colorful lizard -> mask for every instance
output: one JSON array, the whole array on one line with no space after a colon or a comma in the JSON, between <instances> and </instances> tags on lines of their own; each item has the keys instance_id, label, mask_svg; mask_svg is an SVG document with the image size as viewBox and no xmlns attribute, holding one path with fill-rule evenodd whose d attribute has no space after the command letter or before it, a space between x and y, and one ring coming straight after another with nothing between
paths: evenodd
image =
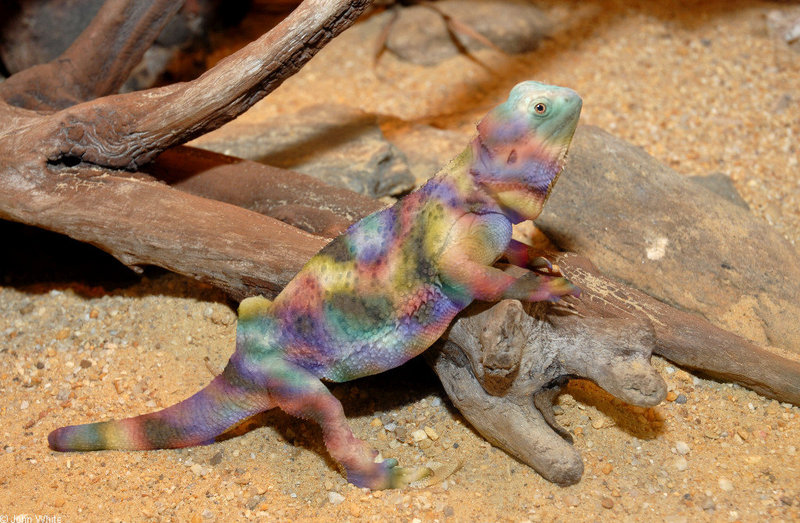
<instances>
[{"instance_id":1,"label":"colorful lizard","mask_svg":"<svg viewBox=\"0 0 800 523\"><path fill-rule=\"evenodd\" d=\"M560 275L531 272L517 279L491 265L503 255L514 264L541 269L547 262L529 256L527 246L511 239L512 224L537 217L565 163L566 153L580 115L582 100L573 90L524 81L513 88L507 101L494 109L478 124L478 134L463 153L420 188L388 208L361 219L315 255L272 302L262 297L249 298L240 303L235 351L222 373L200 392L164 410L127 419L65 427L53 431L48 438L51 449L62 451L176 448L210 443L233 425L258 412L277 407L294 416L310 419L322 426L324 441L331 456L342 465L350 483L374 489L399 487L430 472L425 469L410 471L399 467L393 458L376 464L376 453L351 433L340 403L320 380L343 382L396 367L425 350L443 333L454 316L474 300L496 301L505 297L530 301L552 300L580 291Z\"/></svg>"}]
</instances>

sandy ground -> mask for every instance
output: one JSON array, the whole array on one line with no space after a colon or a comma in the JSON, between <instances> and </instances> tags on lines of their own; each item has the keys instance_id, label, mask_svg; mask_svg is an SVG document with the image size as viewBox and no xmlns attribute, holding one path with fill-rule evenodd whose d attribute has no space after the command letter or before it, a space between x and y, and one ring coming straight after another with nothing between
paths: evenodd
<instances>
[{"instance_id":1,"label":"sandy ground","mask_svg":"<svg viewBox=\"0 0 800 523\"><path fill-rule=\"evenodd\" d=\"M451 406L431 371L419 362L380 376L334 387L358 435L408 467L431 462L463 462L462 468L442 483L423 489L371 492L348 485L323 450L317 427L274 412L256 418L236 437L206 447L171 451L56 454L46 447L47 432L62 425L142 413L172 404L202 387L225 362L232 349L236 317L222 293L184 278L151 270L140 280L90 249L14 226L2 225L6 247L0 299L0 523L22 514L51 517L50 521L212 521L216 520L535 521L796 521L800 519L800 409L763 398L741 387L703 380L654 358L670 389L669 401L650 410L624 406L588 382L573 382L561 397L558 419L572 433L587 465L582 482L566 489L545 482L534 471L484 442ZM473 122L520 80L533 79L575 87L584 97L584 119L636 144L685 175L728 173L755 214L771 223L794 243L800 238L800 177L798 171L800 120L800 56L773 37L765 21L770 10L800 15L797 3L557 1L538 1L554 23L553 37L532 54L508 57L486 49L475 54L488 68L460 56L433 67L410 66L387 53L373 68L374 44L387 16L377 15L351 29L240 121L249 123L316 103L341 103L382 115L389 135L418 122L471 135ZM408 435L427 426L430 437L416 442Z\"/></svg>"}]
</instances>

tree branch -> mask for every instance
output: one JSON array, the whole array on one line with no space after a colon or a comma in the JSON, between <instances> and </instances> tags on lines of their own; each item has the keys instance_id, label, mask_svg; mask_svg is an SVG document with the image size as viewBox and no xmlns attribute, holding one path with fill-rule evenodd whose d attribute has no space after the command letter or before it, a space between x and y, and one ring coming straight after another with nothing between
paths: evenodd
<instances>
[{"instance_id":1,"label":"tree branch","mask_svg":"<svg viewBox=\"0 0 800 523\"><path fill-rule=\"evenodd\" d=\"M139 92L107 97L75 106L54 115L53 127L45 146L46 156L50 162L79 161L107 167L133 170L147 163L164 150L215 129L239 115L278 86L307 62L332 38L349 26L368 4L370 0L306 0L281 23L259 39L223 60L196 80Z\"/></svg>"},{"instance_id":2,"label":"tree branch","mask_svg":"<svg viewBox=\"0 0 800 523\"><path fill-rule=\"evenodd\" d=\"M14 75L0 85L0 97L11 105L39 110L58 110L105 95L117 92L147 50L169 20L182 6L184 0L107 0L90 24L62 55L50 62L32 67Z\"/></svg>"}]
</instances>

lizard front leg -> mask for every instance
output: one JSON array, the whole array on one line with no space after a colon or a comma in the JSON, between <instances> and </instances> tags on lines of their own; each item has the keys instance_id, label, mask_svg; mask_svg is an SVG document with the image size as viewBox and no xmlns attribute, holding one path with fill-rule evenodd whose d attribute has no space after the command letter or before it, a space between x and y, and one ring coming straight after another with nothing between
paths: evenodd
<instances>
[{"instance_id":1,"label":"lizard front leg","mask_svg":"<svg viewBox=\"0 0 800 523\"><path fill-rule=\"evenodd\" d=\"M507 298L528 301L554 300L566 295L579 295L580 290L564 278L559 276L541 275L531 271L518 279L490 265L512 245L510 223L502 215L494 214L485 215L466 215L454 226L453 238L445 248L439 260L439 270L442 281L456 293L467 297L471 300L496 301ZM520 249L512 247L511 252L519 253Z\"/></svg>"},{"instance_id":2,"label":"lizard front leg","mask_svg":"<svg viewBox=\"0 0 800 523\"><path fill-rule=\"evenodd\" d=\"M546 258L540 256L536 256L537 252L534 248L524 243L511 239L502 256L510 263L519 267L526 268L536 271L543 270L552 270L554 265Z\"/></svg>"}]
</instances>

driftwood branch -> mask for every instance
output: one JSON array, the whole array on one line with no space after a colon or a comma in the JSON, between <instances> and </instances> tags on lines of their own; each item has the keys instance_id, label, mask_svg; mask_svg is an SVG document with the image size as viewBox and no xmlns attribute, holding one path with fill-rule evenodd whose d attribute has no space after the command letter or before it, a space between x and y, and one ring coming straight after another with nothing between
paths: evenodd
<instances>
[{"instance_id":1,"label":"driftwood branch","mask_svg":"<svg viewBox=\"0 0 800 523\"><path fill-rule=\"evenodd\" d=\"M714 326L699 316L681 311L655 299L640 291L602 275L587 258L571 253L558 255L557 262L564 274L582 289L583 293L580 300L569 300L578 314L585 317L611 317L637 321L648 320L655 330L656 344L654 351L677 364L720 380L738 383L768 397L800 405L800 356L775 348L762 347L736 335Z\"/></svg>"},{"instance_id":2,"label":"driftwood branch","mask_svg":"<svg viewBox=\"0 0 800 523\"><path fill-rule=\"evenodd\" d=\"M133 268L151 263L225 287L238 297L258 292L271 294L284 285L298 269L285 263L287 250L300 259L308 258L326 242L255 212L173 189L146 173L121 170L143 164L168 147L187 141L197 134L213 129L240 114L295 72L326 43L355 20L367 1L310 0L265 36L215 66L196 81L131 94L110 96L72 106L49 115L41 111L53 108L42 93L52 86L47 68L33 68L18 82L32 87L31 97L24 99L25 109L0 103L0 174L0 217L52 230L100 247ZM158 15L159 2L121 2L109 2L65 57L88 45L96 31L120 29L119 45L125 47L135 34L153 38L165 17L177 7L171 4ZM12 96L15 76L0 85L0 94ZM308 178L290 175L295 197ZM91 76L77 82L92 83L93 64L74 57ZM125 58L113 69L119 78L130 64ZM325 226L332 233L344 226L340 219ZM92 97L91 91L72 91L83 97ZM118 16L126 12L132 17L127 23ZM98 60L110 59L100 51L96 51ZM153 174L165 173L154 166ZM109 82L98 91L112 88Z\"/></svg>"},{"instance_id":3,"label":"driftwood branch","mask_svg":"<svg viewBox=\"0 0 800 523\"><path fill-rule=\"evenodd\" d=\"M215 129L236 117L277 87L287 78L296 72L329 41L352 23L367 5L368 0L306 0L280 24L260 38L220 62L196 80L129 94L110 96L74 106L53 115L48 135L42 137L47 159L50 163L70 163L79 161L107 167L133 170L147 163L164 150Z\"/></svg>"},{"instance_id":4,"label":"driftwood branch","mask_svg":"<svg viewBox=\"0 0 800 523\"><path fill-rule=\"evenodd\" d=\"M628 286L600 274L587 259L574 254L560 254L556 261L563 272L585 291L581 298L570 303L583 318L620 318L638 322L652 323L655 335L654 353L661 355L682 366L705 373L715 378L738 383L769 397L800 405L800 358L771 348L764 348L731 333L718 328L698 316L680 311ZM236 195L236 204L250 207L265 195L250 195L247 183L240 189L233 189L228 178L212 174L222 160L210 153L203 153L197 156L193 168L199 171L195 176L185 171L181 177L185 183L194 179L194 191L210 196L217 193L222 186ZM334 214L341 220L351 216L357 218L380 208L380 204L352 192L350 200L342 200L337 192L337 205ZM310 230L322 233L329 225L331 217L303 215L302 208L297 208L298 216L293 215L291 201L281 199L280 203L289 211L281 218L289 221L303 219ZM299 270L308 258L295 259L293 251L287 250L283 261L289 272ZM314 201L325 198L325 193L316 193L317 188L303 186L307 189L303 197ZM247 163L250 177L260 170L274 174L274 168ZM207 155L209 169L203 169L201 159ZM248 203L248 196L254 201Z\"/></svg>"},{"instance_id":5,"label":"driftwood branch","mask_svg":"<svg viewBox=\"0 0 800 523\"><path fill-rule=\"evenodd\" d=\"M32 67L16 74L0 85L0 96L11 105L40 110L58 110L117 91L121 86L168 21L180 8L184 2L180 0L147 0L132 2L128 0L109 0L101 8L91 23L62 55L50 62Z\"/></svg>"}]
</instances>

